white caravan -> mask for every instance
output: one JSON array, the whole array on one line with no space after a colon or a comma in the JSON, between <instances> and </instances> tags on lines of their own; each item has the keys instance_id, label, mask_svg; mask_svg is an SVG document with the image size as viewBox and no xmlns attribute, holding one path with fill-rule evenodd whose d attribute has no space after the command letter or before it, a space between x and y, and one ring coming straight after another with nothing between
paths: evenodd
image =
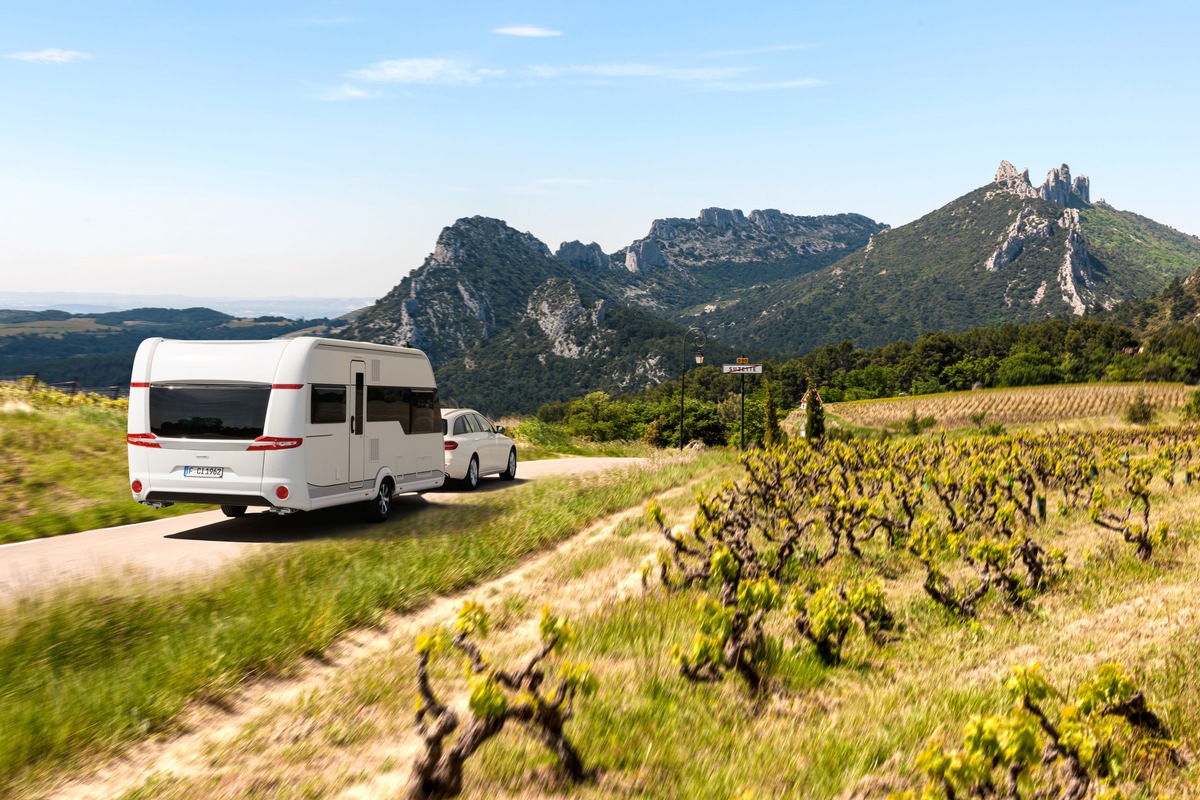
<instances>
[{"instance_id":1,"label":"white caravan","mask_svg":"<svg viewBox=\"0 0 1200 800\"><path fill-rule=\"evenodd\" d=\"M131 491L136 501L156 508L180 502L219 504L226 516L241 516L249 505L283 513L361 502L369 519L386 520L394 493L422 492L442 486L445 480L440 407L432 368L426 355L417 349L308 337L262 341L188 341L153 338L143 341L135 357L131 381L127 439Z\"/></svg>"}]
</instances>

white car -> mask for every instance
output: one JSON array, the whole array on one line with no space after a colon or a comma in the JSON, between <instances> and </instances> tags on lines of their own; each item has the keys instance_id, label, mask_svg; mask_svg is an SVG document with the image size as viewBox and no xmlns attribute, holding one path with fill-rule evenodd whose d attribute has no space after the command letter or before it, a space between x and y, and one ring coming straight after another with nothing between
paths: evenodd
<instances>
[{"instance_id":1,"label":"white car","mask_svg":"<svg viewBox=\"0 0 1200 800\"><path fill-rule=\"evenodd\" d=\"M515 443L504 432L504 426L496 426L473 409L442 409L442 416L446 476L456 482L463 489L470 490L475 489L481 476L496 474L503 480L512 480L516 477L517 461Z\"/></svg>"}]
</instances>

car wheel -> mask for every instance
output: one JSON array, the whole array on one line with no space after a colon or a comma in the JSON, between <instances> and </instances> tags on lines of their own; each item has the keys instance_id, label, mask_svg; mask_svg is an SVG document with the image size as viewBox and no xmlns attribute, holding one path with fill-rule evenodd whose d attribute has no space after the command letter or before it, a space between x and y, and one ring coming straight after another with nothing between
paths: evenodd
<instances>
[{"instance_id":1,"label":"car wheel","mask_svg":"<svg viewBox=\"0 0 1200 800\"><path fill-rule=\"evenodd\" d=\"M367 502L366 507L368 520L374 522L382 522L388 519L392 502L392 484L390 480L384 480L381 485L377 497Z\"/></svg>"},{"instance_id":2,"label":"car wheel","mask_svg":"<svg viewBox=\"0 0 1200 800\"><path fill-rule=\"evenodd\" d=\"M515 448L511 448L509 455L506 470L499 474L500 479L508 481L512 480L516 477L517 463L517 458Z\"/></svg>"},{"instance_id":3,"label":"car wheel","mask_svg":"<svg viewBox=\"0 0 1200 800\"><path fill-rule=\"evenodd\" d=\"M479 479L479 467L477 458L472 455L465 477L459 483L460 487L465 490L473 490L478 487Z\"/></svg>"},{"instance_id":4,"label":"car wheel","mask_svg":"<svg viewBox=\"0 0 1200 800\"><path fill-rule=\"evenodd\" d=\"M221 505L220 507L222 512L226 517L235 518L241 517L247 512L247 506L243 505Z\"/></svg>"}]
</instances>

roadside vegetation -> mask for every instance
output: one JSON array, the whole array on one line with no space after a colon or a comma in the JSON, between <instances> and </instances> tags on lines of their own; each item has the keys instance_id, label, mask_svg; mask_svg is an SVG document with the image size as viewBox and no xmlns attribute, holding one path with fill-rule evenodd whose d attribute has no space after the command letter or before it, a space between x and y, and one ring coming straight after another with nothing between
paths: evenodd
<instances>
[{"instance_id":1,"label":"roadside vegetation","mask_svg":"<svg viewBox=\"0 0 1200 800\"><path fill-rule=\"evenodd\" d=\"M459 503L405 512L401 503L389 523L369 528L328 526L330 538L296 542L270 555L249 559L202 583L162 586L125 576L0 606L0 674L6 675L0 695L0 774L5 788L86 754L111 752L141 737L169 730L189 700L219 701L248 679L288 673L305 656L319 656L347 629L377 624L386 612L418 609L437 595L462 590L512 568L530 555L568 537L593 522L709 472L731 469L734 459L722 452L697 458L661 460L602 478L546 479L501 492L481 493ZM287 525L295 520L267 519L266 524Z\"/></svg>"},{"instance_id":2,"label":"roadside vegetation","mask_svg":"<svg viewBox=\"0 0 1200 800\"><path fill-rule=\"evenodd\" d=\"M114 400L95 394L69 394L42 386L0 384L0 544L148 520L167 515L191 512L197 507L175 506L156 512L132 501L129 490L125 436L127 399Z\"/></svg>"}]
</instances>

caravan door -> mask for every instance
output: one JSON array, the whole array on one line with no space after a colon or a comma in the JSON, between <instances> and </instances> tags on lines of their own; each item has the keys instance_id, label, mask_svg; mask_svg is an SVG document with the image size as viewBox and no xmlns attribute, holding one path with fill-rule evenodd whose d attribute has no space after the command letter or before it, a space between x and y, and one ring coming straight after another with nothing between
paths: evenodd
<instances>
[{"instance_id":1,"label":"caravan door","mask_svg":"<svg viewBox=\"0 0 1200 800\"><path fill-rule=\"evenodd\" d=\"M365 418L365 362L358 360L351 360L350 387L351 398L350 405L351 410L349 444L349 459L348 484L351 489L362 487L364 479L365 438L364 434Z\"/></svg>"}]
</instances>

